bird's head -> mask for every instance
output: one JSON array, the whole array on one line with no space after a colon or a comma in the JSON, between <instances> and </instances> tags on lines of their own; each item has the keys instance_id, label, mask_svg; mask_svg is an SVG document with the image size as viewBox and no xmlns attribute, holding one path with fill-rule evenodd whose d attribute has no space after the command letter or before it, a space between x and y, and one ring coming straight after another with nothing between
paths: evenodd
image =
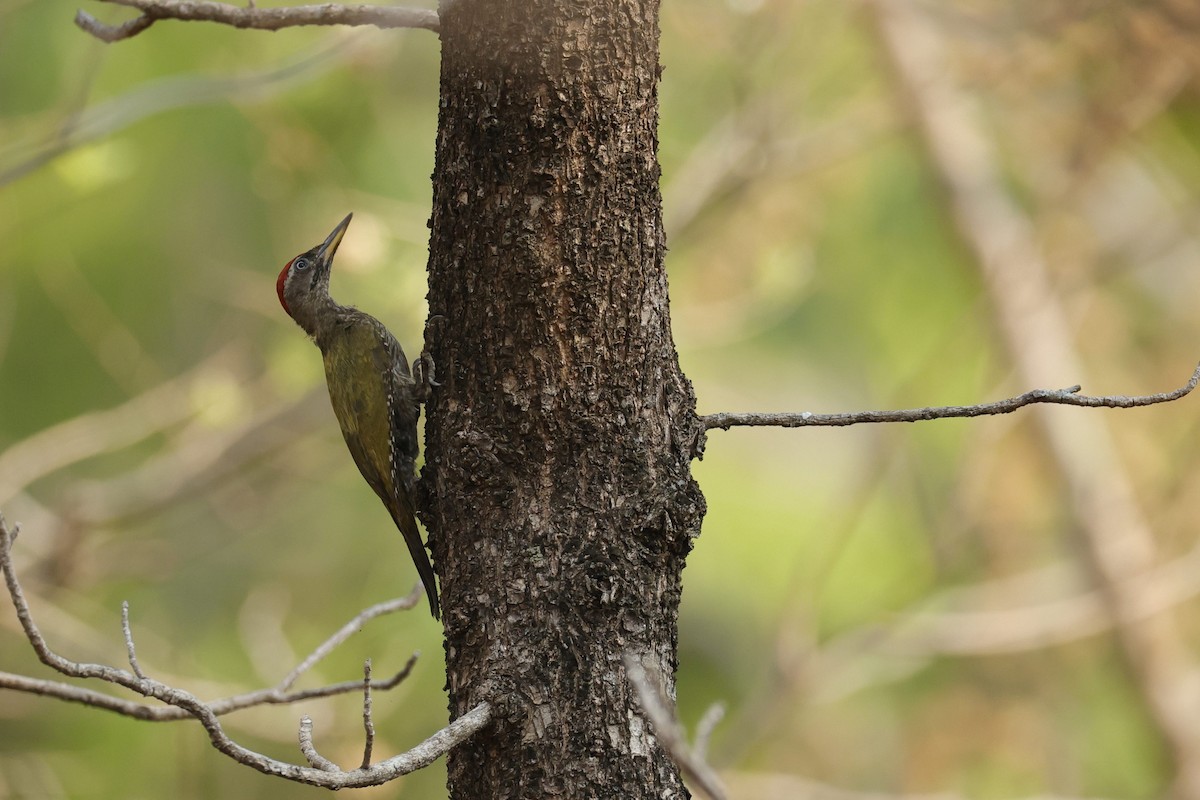
<instances>
[{"instance_id":1,"label":"bird's head","mask_svg":"<svg viewBox=\"0 0 1200 800\"><path fill-rule=\"evenodd\" d=\"M311 333L308 323L314 318L319 308L329 303L329 280L334 256L352 218L352 214L348 214L333 230L322 243L295 257L281 271L277 279L277 291L282 307L294 320Z\"/></svg>"}]
</instances>

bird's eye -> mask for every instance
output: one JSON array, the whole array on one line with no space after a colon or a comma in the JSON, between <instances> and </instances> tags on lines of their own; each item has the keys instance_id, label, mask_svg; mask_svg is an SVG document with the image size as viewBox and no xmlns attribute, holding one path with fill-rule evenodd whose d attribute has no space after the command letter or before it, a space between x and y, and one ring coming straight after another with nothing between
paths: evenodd
<instances>
[{"instance_id":1,"label":"bird's eye","mask_svg":"<svg viewBox=\"0 0 1200 800\"><path fill-rule=\"evenodd\" d=\"M307 270L310 265L308 260L302 257L296 259L294 263L294 268L298 271L303 271Z\"/></svg>"}]
</instances>

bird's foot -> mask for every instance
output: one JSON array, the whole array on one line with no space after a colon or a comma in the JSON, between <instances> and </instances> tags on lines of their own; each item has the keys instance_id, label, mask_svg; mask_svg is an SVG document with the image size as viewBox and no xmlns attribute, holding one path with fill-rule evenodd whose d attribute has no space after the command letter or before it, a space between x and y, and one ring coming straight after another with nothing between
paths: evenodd
<instances>
[{"instance_id":1,"label":"bird's foot","mask_svg":"<svg viewBox=\"0 0 1200 800\"><path fill-rule=\"evenodd\" d=\"M422 405L427 404L431 398L433 388L440 385L435 379L435 365L431 355L427 350L422 352L413 365L413 371L416 387L416 392L418 400Z\"/></svg>"}]
</instances>

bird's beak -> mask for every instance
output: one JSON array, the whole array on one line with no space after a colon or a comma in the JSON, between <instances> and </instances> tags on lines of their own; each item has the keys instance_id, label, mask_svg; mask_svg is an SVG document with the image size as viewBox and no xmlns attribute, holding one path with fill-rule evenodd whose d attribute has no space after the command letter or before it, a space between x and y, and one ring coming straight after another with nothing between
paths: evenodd
<instances>
[{"instance_id":1,"label":"bird's beak","mask_svg":"<svg viewBox=\"0 0 1200 800\"><path fill-rule=\"evenodd\" d=\"M335 228L329 235L318 250L316 256L322 264L327 265L331 263L341 241L348 227L353 214L348 214Z\"/></svg>"}]
</instances>

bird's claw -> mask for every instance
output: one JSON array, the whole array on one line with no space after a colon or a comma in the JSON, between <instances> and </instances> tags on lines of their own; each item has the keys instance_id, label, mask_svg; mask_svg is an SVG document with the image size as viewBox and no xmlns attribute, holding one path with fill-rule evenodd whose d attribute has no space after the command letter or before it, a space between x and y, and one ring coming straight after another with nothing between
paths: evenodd
<instances>
[{"instance_id":1,"label":"bird's claw","mask_svg":"<svg viewBox=\"0 0 1200 800\"><path fill-rule=\"evenodd\" d=\"M413 365L413 370L419 402L424 405L428 403L431 397L433 388L441 385L434 379L435 371L435 364L428 350L422 352Z\"/></svg>"}]
</instances>

